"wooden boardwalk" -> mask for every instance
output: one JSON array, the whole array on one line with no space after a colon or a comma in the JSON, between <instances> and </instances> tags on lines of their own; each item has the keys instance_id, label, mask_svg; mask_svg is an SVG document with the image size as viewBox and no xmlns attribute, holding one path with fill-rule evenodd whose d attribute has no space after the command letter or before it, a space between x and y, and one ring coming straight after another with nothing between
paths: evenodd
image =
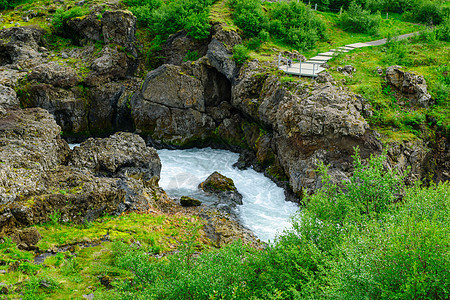
<instances>
[{"instance_id":1,"label":"wooden boardwalk","mask_svg":"<svg viewBox=\"0 0 450 300\"><path fill-rule=\"evenodd\" d=\"M319 73L326 69L321 66L326 63L334 56L340 53L346 53L358 48L383 45L387 42L387 39L382 39L374 41L362 43L356 43L347 45L333 49L329 50L328 52L320 53L304 62L293 63L289 66L285 61L283 65L281 62L281 56L279 56L278 66L280 70L282 70L288 74L307 77L317 77ZM417 32L398 36L397 35L396 39L401 40L412 36L417 34Z\"/></svg>"}]
</instances>

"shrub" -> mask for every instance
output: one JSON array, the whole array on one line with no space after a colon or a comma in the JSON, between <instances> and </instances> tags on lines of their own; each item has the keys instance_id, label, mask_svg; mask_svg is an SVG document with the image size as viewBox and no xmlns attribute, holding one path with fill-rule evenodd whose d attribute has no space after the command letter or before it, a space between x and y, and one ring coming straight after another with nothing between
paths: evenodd
<instances>
[{"instance_id":1,"label":"shrub","mask_svg":"<svg viewBox=\"0 0 450 300\"><path fill-rule=\"evenodd\" d=\"M375 34L378 30L381 21L381 17L379 14L373 15L368 10L364 10L360 5L356 4L356 2L352 2L347 10L341 13L339 17L339 22L343 29L351 32L368 33Z\"/></svg>"},{"instance_id":2,"label":"shrub","mask_svg":"<svg viewBox=\"0 0 450 300\"><path fill-rule=\"evenodd\" d=\"M241 295L246 292L245 280L249 275L249 269L245 268L243 262L252 250L238 241L225 247L202 254L196 258L192 258L192 252L184 250L176 254L159 260L149 259L147 254L143 251L138 249L130 250L129 246L121 247L116 255L117 266L130 270L136 275L132 283L126 283L118 288L122 299L132 291L136 294L129 299L229 299Z\"/></svg>"},{"instance_id":3,"label":"shrub","mask_svg":"<svg viewBox=\"0 0 450 300\"><path fill-rule=\"evenodd\" d=\"M233 48L233 60L239 65L241 65L245 63L249 58L249 51L244 45L240 44L239 45L235 45Z\"/></svg>"},{"instance_id":4,"label":"shrub","mask_svg":"<svg viewBox=\"0 0 450 300\"><path fill-rule=\"evenodd\" d=\"M412 8L408 13L409 18L417 22L431 25L435 25L440 24L443 20L444 16L442 4L438 1L423 0L425 1L420 2L412 7Z\"/></svg>"},{"instance_id":5,"label":"shrub","mask_svg":"<svg viewBox=\"0 0 450 300\"><path fill-rule=\"evenodd\" d=\"M53 17L52 22L53 27L57 30L61 30L65 22L66 22L70 19L78 17L83 16L89 13L89 11L87 8L75 7L66 11L59 9L56 11Z\"/></svg>"},{"instance_id":6,"label":"shrub","mask_svg":"<svg viewBox=\"0 0 450 300\"><path fill-rule=\"evenodd\" d=\"M446 41L450 41L450 16L447 16L443 21L436 29L437 37L439 40Z\"/></svg>"},{"instance_id":7,"label":"shrub","mask_svg":"<svg viewBox=\"0 0 450 300\"><path fill-rule=\"evenodd\" d=\"M447 299L450 295L450 274L448 270L450 266L450 248L449 223L450 191L448 183L423 189L417 186L407 191L405 195L404 203L381 219L369 222L358 230L348 235L340 247L341 253L334 270L335 288L335 298L349 299Z\"/></svg>"},{"instance_id":8,"label":"shrub","mask_svg":"<svg viewBox=\"0 0 450 300\"><path fill-rule=\"evenodd\" d=\"M188 51L183 59L183 62L190 61L195 61L199 59L200 57L199 53L196 51Z\"/></svg>"}]
</instances>

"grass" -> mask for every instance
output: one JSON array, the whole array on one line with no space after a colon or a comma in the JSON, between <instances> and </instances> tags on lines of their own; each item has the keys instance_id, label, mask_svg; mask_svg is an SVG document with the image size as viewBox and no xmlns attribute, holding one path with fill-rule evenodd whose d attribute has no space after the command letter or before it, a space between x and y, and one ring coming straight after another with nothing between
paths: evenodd
<instances>
[{"instance_id":1,"label":"grass","mask_svg":"<svg viewBox=\"0 0 450 300\"><path fill-rule=\"evenodd\" d=\"M431 43L414 38L403 42L398 42L398 49L391 50L386 46L363 48L337 56L328 62L334 68L330 72L336 80L341 81L354 92L360 94L371 103L374 109L374 117L370 120L373 125L386 135L386 139L391 141L396 139L403 140L410 140L422 136L420 127L428 125L425 117L433 115L437 117L441 127L445 130L450 126L450 114L449 99L444 99L427 109L412 106L404 99L395 97L385 81L384 75L378 75L376 70L379 66L384 70L391 65L400 65L405 66L411 71L424 76L428 86L428 90L435 100L438 96L436 87L442 83L438 77L442 76L439 68L444 65L449 64L450 50L450 43L436 41ZM336 66L342 66L352 64L358 70L351 78L336 71Z\"/></svg>"},{"instance_id":2,"label":"grass","mask_svg":"<svg viewBox=\"0 0 450 300\"><path fill-rule=\"evenodd\" d=\"M41 234L42 238L37 245L41 253L58 250L58 254L47 257L42 265L33 264L35 253L17 249L14 243L8 240L0 245L0 261L6 262L0 268L4 270L11 269L5 274L0 274L0 281L8 285L18 284L19 289L10 291L9 298L20 298L19 291L24 292L24 299L81 299L83 294L88 294L105 288L100 282L100 278L108 277L112 280L125 280L131 277L131 273L114 267L111 262L113 258L113 249L116 243L122 243L126 245L138 244L149 253L160 254L173 251L183 244L194 228L198 228L203 223L197 217L171 216L157 213L145 214L130 213L117 216L109 216L101 218L94 222L82 225L62 224L53 222L34 226ZM202 233L197 239L200 248L208 248L209 243ZM51 283L50 288L39 283L43 280ZM10 266L15 263L19 266L16 270L12 271Z\"/></svg>"}]
</instances>

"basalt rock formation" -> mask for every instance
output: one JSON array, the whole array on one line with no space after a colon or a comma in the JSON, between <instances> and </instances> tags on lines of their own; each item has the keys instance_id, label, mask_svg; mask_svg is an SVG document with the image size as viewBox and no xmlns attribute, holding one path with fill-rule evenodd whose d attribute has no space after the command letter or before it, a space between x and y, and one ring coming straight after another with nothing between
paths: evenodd
<instances>
[{"instance_id":1,"label":"basalt rock formation","mask_svg":"<svg viewBox=\"0 0 450 300\"><path fill-rule=\"evenodd\" d=\"M117 214L127 210L145 211L150 207L160 192L157 185L161 164L155 150L147 147L141 137L130 133L118 133L106 139L88 140L75 150L71 150L66 142L60 138L60 128L48 112L39 108L7 110L7 114L0 119L0 234L14 232L15 228L50 220L51 215L58 213L61 221L83 222L92 220L104 214Z\"/></svg>"},{"instance_id":2,"label":"basalt rock formation","mask_svg":"<svg viewBox=\"0 0 450 300\"><path fill-rule=\"evenodd\" d=\"M215 195L219 200L217 207L226 211L229 211L237 205L241 205L244 203L242 202L243 196L239 192L234 184L233 180L217 172L214 172L203 182L198 186L200 189L209 194Z\"/></svg>"}]
</instances>

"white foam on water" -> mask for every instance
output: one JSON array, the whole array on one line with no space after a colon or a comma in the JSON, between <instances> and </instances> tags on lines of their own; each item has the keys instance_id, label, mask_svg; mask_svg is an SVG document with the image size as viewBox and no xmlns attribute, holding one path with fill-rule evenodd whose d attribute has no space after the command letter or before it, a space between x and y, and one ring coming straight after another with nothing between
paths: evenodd
<instances>
[{"instance_id":1,"label":"white foam on water","mask_svg":"<svg viewBox=\"0 0 450 300\"><path fill-rule=\"evenodd\" d=\"M203 149L171 150L158 150L162 165L160 185L171 197L189 196L194 197L208 203L216 201L198 189L198 185L212 173L216 171L232 179L239 192L243 195L243 205L238 206L237 213L243 224L250 229L263 241L273 241L276 235L290 226L290 217L297 211L298 207L295 203L285 201L284 191L268 178L252 169L240 170L231 166L238 160L239 155L229 151L207 148Z\"/></svg>"}]
</instances>

